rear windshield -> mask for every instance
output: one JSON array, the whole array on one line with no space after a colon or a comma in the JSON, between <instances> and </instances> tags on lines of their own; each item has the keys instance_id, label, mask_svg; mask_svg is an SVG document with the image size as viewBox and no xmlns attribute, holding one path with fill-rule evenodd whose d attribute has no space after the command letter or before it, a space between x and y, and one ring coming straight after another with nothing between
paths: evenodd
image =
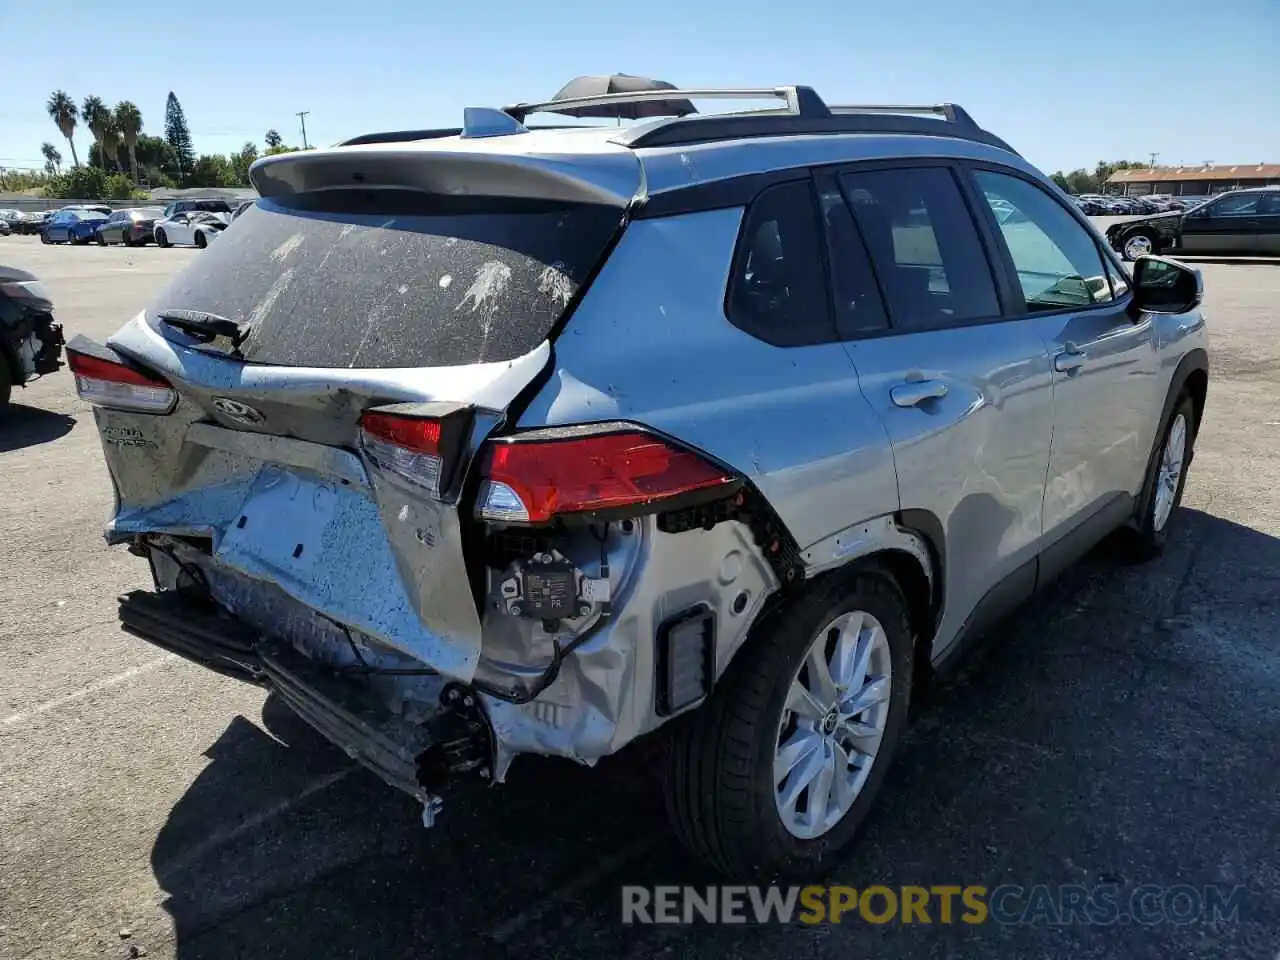
<instances>
[{"instance_id":1,"label":"rear windshield","mask_svg":"<svg viewBox=\"0 0 1280 960\"><path fill-rule=\"evenodd\" d=\"M505 199L428 197L424 195L343 191L291 198L288 205L261 199L169 283L147 310L152 322L166 310L202 311L235 321L248 331L238 354L248 362L296 366L379 368L459 365L515 359L542 343L601 254L620 221L621 212L614 207ZM220 337L205 349L227 349L230 342Z\"/></svg>"}]
</instances>

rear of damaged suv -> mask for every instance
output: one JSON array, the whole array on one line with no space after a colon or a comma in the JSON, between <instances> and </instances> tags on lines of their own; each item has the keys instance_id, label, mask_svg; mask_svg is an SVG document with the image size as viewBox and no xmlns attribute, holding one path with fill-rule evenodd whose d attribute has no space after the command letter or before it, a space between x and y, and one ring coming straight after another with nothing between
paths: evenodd
<instances>
[{"instance_id":1,"label":"rear of damaged suv","mask_svg":"<svg viewBox=\"0 0 1280 960\"><path fill-rule=\"evenodd\" d=\"M524 133L519 153L505 149L502 139L360 146L272 158L253 168L262 200L103 346L78 337L67 350L79 394L93 404L118 504L105 535L150 562L156 588L123 596L119 613L126 631L211 668L271 688L318 730L394 786L418 798L430 824L452 779L466 775L501 781L518 753L554 754L590 764L705 700L750 626L783 581L801 576L792 539L739 469L648 425L599 413L564 422L556 403L590 411L589 385L610 390L580 351L574 367L557 361L556 343L581 305L594 297L591 323L629 306L591 281L616 250L645 179L637 154L592 132Z\"/></svg>"}]
</instances>

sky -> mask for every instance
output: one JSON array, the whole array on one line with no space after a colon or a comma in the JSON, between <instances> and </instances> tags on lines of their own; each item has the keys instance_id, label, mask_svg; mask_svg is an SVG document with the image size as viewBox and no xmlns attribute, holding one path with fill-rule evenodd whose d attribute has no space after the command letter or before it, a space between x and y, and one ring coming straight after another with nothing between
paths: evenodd
<instances>
[{"instance_id":1,"label":"sky","mask_svg":"<svg viewBox=\"0 0 1280 960\"><path fill-rule=\"evenodd\" d=\"M11 61L0 87L0 167L42 167L41 143L53 142L69 163L70 152L43 106L54 89L65 89L78 103L91 93L111 104L128 98L141 107L145 132L162 136L164 103L171 89L182 103L198 153L230 152L276 128L289 144L301 143L297 111L305 111L308 142L323 146L374 130L460 125L463 108L548 98L575 75L623 72L661 78L686 87L809 84L831 103L957 103L1046 172L1092 166L1097 160L1147 160L1156 152L1160 163L1280 163L1280 0L1164 0L1156 5L1084 0L1052 4L1007 0L788 3L760 0L564 0L537 4L521 0L360 0L356 4L314 0L54 0L0 0L0 32ZM75 137L82 159L91 138L82 124Z\"/></svg>"}]
</instances>

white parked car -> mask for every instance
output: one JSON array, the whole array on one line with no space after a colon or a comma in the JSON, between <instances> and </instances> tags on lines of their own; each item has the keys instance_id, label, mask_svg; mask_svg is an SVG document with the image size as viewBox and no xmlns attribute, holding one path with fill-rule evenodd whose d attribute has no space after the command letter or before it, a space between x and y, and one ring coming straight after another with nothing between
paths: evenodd
<instances>
[{"instance_id":1,"label":"white parked car","mask_svg":"<svg viewBox=\"0 0 1280 960\"><path fill-rule=\"evenodd\" d=\"M154 229L156 243L161 247L176 245L193 245L201 248L205 247L225 229L230 218L225 214L196 210L176 213L157 222Z\"/></svg>"}]
</instances>

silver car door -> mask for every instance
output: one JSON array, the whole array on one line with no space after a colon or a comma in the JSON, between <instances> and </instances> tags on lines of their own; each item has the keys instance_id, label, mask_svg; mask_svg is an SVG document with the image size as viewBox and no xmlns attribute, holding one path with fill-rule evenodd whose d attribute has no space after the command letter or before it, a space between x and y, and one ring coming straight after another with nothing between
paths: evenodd
<instances>
[{"instance_id":1,"label":"silver car door","mask_svg":"<svg viewBox=\"0 0 1280 960\"><path fill-rule=\"evenodd\" d=\"M937 657L964 630L981 628L1033 590L1052 420L1051 372L1046 347L1034 323L1005 314L987 250L953 167L941 163L851 168L837 178L872 262L891 325L886 332L853 330L846 345L867 398L880 417L892 445L902 511L925 515L942 533L944 608L934 651Z\"/></svg>"}]
</instances>

